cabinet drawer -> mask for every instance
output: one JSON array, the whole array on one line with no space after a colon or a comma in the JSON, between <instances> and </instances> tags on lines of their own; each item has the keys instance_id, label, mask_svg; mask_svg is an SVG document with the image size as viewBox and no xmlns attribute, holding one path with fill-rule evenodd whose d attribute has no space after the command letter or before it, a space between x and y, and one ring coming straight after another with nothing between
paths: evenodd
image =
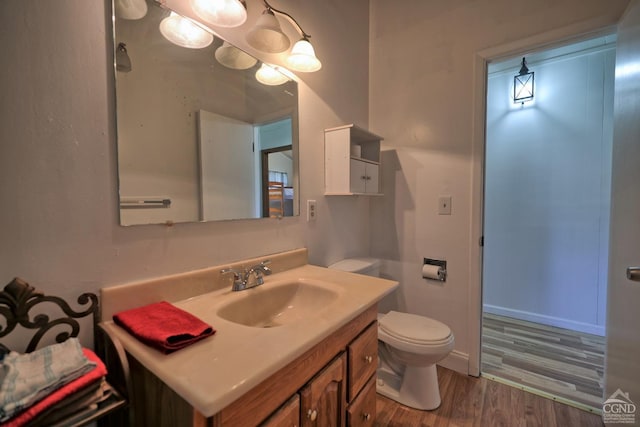
<instances>
[{"instance_id":1,"label":"cabinet drawer","mask_svg":"<svg viewBox=\"0 0 640 427\"><path fill-rule=\"evenodd\" d=\"M300 426L300 399L298 394L296 394L283 405L264 422L259 426L263 427L296 427Z\"/></svg>"},{"instance_id":2,"label":"cabinet drawer","mask_svg":"<svg viewBox=\"0 0 640 427\"><path fill-rule=\"evenodd\" d=\"M374 322L359 336L352 342L348 345L348 401L351 402L377 369L378 359L377 322Z\"/></svg>"},{"instance_id":3,"label":"cabinet drawer","mask_svg":"<svg viewBox=\"0 0 640 427\"><path fill-rule=\"evenodd\" d=\"M362 391L350 406L347 411L347 425L350 427L355 427L374 426L376 418L376 376L374 375L367 383Z\"/></svg>"}]
</instances>

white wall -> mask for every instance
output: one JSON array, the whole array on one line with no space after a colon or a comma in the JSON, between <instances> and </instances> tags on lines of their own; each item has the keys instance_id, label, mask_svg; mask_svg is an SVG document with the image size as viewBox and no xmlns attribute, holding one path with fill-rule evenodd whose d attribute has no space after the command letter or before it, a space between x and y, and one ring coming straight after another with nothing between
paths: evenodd
<instances>
[{"instance_id":1,"label":"white wall","mask_svg":"<svg viewBox=\"0 0 640 427\"><path fill-rule=\"evenodd\" d=\"M301 77L299 102L301 200L314 199L318 202L318 220L307 224L305 203L300 217L243 221L123 227L118 225L118 210L114 96L110 1L65 0L50 2L35 0L3 0L0 4L0 45L11 66L2 67L0 130L0 240L0 279L6 283L18 275L41 289L68 297L129 281L185 271L307 246L313 263L327 264L347 255L369 251L368 201L359 199L326 200L323 196L323 129L352 121L366 124L368 115L368 39L367 0L341 1L284 0L278 5L293 14L313 36L314 47L324 64L322 71ZM261 13L258 0L249 2L249 9Z\"/></svg>"},{"instance_id":2,"label":"white wall","mask_svg":"<svg viewBox=\"0 0 640 427\"><path fill-rule=\"evenodd\" d=\"M522 104L513 104L513 75L517 73L517 67L492 73L490 65L488 82L486 146L483 275L483 303L487 312L603 335L606 305L607 268L610 196L613 93L615 46L606 47L538 62L528 57L529 69L535 72L535 96L533 101Z\"/></svg>"},{"instance_id":3,"label":"white wall","mask_svg":"<svg viewBox=\"0 0 640 427\"><path fill-rule=\"evenodd\" d=\"M570 26L586 31L615 24L628 1L570 0L559 2L533 2L521 0L470 1L405 1L402 8L386 0L373 0L371 4L370 87L370 128L385 138L383 160L383 191L386 197L372 200L372 255L385 258L385 273L402 282L393 303L412 312L432 317L448 324L456 335L456 350L464 355L470 352L469 296L472 268L478 260L471 258L472 246L478 243L471 240L473 188L473 136L474 106L473 93L475 56L479 51ZM447 259L449 275L446 283L429 282L419 277L423 257ZM452 216L437 215L438 195L452 195Z\"/></svg>"}]
</instances>

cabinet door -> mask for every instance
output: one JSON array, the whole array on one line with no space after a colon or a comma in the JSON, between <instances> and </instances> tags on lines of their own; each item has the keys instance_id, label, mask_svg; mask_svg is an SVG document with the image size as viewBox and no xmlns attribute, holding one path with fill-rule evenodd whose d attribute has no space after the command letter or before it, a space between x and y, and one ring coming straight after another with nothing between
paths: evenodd
<instances>
[{"instance_id":1,"label":"cabinet door","mask_svg":"<svg viewBox=\"0 0 640 427\"><path fill-rule=\"evenodd\" d=\"M379 193L379 166L374 164L367 164L365 171L366 180L366 184L365 193Z\"/></svg>"},{"instance_id":2,"label":"cabinet door","mask_svg":"<svg viewBox=\"0 0 640 427\"><path fill-rule=\"evenodd\" d=\"M365 162L353 159L350 159L350 191L353 193L366 193L366 176L366 169L367 163Z\"/></svg>"},{"instance_id":3,"label":"cabinet door","mask_svg":"<svg viewBox=\"0 0 640 427\"><path fill-rule=\"evenodd\" d=\"M283 405L272 415L264 422L259 426L264 427L296 427L300 426L300 399L298 394L296 394L288 401Z\"/></svg>"},{"instance_id":4,"label":"cabinet door","mask_svg":"<svg viewBox=\"0 0 640 427\"><path fill-rule=\"evenodd\" d=\"M332 362L310 381L300 392L301 398L301 427L340 427L345 425L346 387L346 379L345 375L346 365L344 353Z\"/></svg>"},{"instance_id":5,"label":"cabinet door","mask_svg":"<svg viewBox=\"0 0 640 427\"><path fill-rule=\"evenodd\" d=\"M355 400L348 409L347 414L347 425L350 427L369 427L375 425L376 415L376 376L373 375Z\"/></svg>"}]
</instances>

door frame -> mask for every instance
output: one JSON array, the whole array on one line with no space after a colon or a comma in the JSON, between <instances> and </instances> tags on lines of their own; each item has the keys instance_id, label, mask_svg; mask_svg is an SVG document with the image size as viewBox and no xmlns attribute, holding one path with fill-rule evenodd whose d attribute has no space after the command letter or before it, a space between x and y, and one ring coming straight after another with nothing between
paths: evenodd
<instances>
[{"instance_id":1,"label":"door frame","mask_svg":"<svg viewBox=\"0 0 640 427\"><path fill-rule=\"evenodd\" d=\"M262 217L267 218L269 217L269 204L268 191L269 185L268 174L268 160L269 154L291 150L293 150L293 144L289 144L291 145L282 146L261 150L260 154L261 174L261 189L262 211Z\"/></svg>"},{"instance_id":2,"label":"door frame","mask_svg":"<svg viewBox=\"0 0 640 427\"><path fill-rule=\"evenodd\" d=\"M483 50L476 53L473 59L472 130L472 154L471 211L470 232L469 265L470 279L468 296L469 304L468 330L469 344L469 354L468 375L480 376L481 352L482 317L482 253L481 240L483 236L486 131L486 97L487 93L488 63L520 55L524 52L531 53L617 32L616 25L609 22L607 17L596 20L583 22Z\"/></svg>"}]
</instances>

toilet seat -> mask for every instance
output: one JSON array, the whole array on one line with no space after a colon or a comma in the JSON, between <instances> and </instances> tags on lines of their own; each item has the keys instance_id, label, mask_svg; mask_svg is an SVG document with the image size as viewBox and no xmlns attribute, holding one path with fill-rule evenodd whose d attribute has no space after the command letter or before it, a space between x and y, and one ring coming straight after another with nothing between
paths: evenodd
<instances>
[{"instance_id":1,"label":"toilet seat","mask_svg":"<svg viewBox=\"0 0 640 427\"><path fill-rule=\"evenodd\" d=\"M391 311L386 315L378 316L379 327L378 331L379 339L388 344L401 350L407 351L419 354L424 354L441 351L442 347L452 346L453 342L453 336L449 327L438 321L422 316L406 313Z\"/></svg>"}]
</instances>

